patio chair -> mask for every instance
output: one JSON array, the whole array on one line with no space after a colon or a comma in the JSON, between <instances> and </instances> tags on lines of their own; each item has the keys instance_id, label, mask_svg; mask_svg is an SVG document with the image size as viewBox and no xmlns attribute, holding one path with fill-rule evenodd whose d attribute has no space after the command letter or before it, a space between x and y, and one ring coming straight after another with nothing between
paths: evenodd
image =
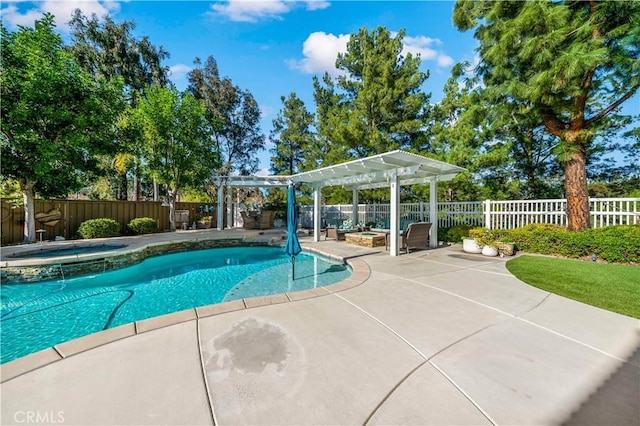
<instances>
[{"instance_id":1,"label":"patio chair","mask_svg":"<svg viewBox=\"0 0 640 426\"><path fill-rule=\"evenodd\" d=\"M399 242L399 248L404 249L407 254L409 253L411 248L429 248L429 232L432 225L431 223L423 222L415 222L409 224L404 232L400 235ZM388 249L390 242L390 232L386 236L386 249Z\"/></svg>"},{"instance_id":2,"label":"patio chair","mask_svg":"<svg viewBox=\"0 0 640 426\"><path fill-rule=\"evenodd\" d=\"M255 218L251 216L242 210L241 215L243 222L243 228L246 229L255 229L256 227L256 222Z\"/></svg>"},{"instance_id":3,"label":"patio chair","mask_svg":"<svg viewBox=\"0 0 640 426\"><path fill-rule=\"evenodd\" d=\"M274 227L275 213L274 211L264 210L266 211L262 211L259 217L258 227L262 230L263 229L269 229Z\"/></svg>"}]
</instances>

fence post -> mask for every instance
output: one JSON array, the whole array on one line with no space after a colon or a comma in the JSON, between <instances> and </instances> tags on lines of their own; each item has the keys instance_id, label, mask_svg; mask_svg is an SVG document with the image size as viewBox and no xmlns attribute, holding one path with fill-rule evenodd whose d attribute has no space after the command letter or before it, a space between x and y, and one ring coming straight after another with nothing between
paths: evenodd
<instances>
[{"instance_id":1,"label":"fence post","mask_svg":"<svg viewBox=\"0 0 640 426\"><path fill-rule=\"evenodd\" d=\"M424 202L422 201L420 201L419 206L420 222L425 222L424 206Z\"/></svg>"},{"instance_id":2,"label":"fence post","mask_svg":"<svg viewBox=\"0 0 640 426\"><path fill-rule=\"evenodd\" d=\"M491 229L491 201L490 199L486 199L483 204L484 216L484 224L485 228Z\"/></svg>"}]
</instances>

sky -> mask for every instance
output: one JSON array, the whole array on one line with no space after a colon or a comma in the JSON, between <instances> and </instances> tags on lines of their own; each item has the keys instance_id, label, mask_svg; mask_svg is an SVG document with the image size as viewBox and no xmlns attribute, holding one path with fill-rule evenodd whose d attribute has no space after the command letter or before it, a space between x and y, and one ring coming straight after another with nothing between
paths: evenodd
<instances>
[{"instance_id":1,"label":"sky","mask_svg":"<svg viewBox=\"0 0 640 426\"><path fill-rule=\"evenodd\" d=\"M452 24L453 1L340 1L308 0L304 1L272 0L177 1L49 0L30 2L19 0L3 0L1 8L2 21L10 30L19 25L30 26L46 12L53 13L62 36L68 36L68 22L74 9L79 8L86 14L109 15L117 22L128 20L136 22L134 33L137 37L148 36L153 45L162 45L171 56L162 64L171 68L171 79L181 91L187 87L187 75L196 56L204 61L210 55L216 59L221 76L230 78L234 84L252 93L260 106L262 114L261 127L267 141L266 149L259 154L261 174L268 175L270 143L267 138L274 119L282 106L281 97L293 92L304 101L309 110L314 111L312 77L327 72L336 76L335 60L338 52L345 52L349 35L364 27L370 30L383 26L394 32L405 29L404 52L420 53L422 61L421 69L430 75L422 89L431 95L431 103L442 100L444 85L454 64L462 61L477 64L476 43L472 31L461 33ZM636 115L640 110L636 94L630 107Z\"/></svg>"},{"instance_id":2,"label":"sky","mask_svg":"<svg viewBox=\"0 0 640 426\"><path fill-rule=\"evenodd\" d=\"M117 22L132 20L136 23L135 36L148 36L153 44L163 46L171 56L163 63L171 69L171 79L181 91L187 87L187 75L196 56L203 60L212 55L217 61L221 76L228 77L239 87L250 91L259 103L262 114L261 128L267 139L273 120L282 106L281 97L293 92L304 101L309 110L314 111L312 77L327 72L336 76L335 60L338 52L345 52L349 35L364 27L370 30L382 26L394 32L405 29L404 52L419 53L423 61L421 69L431 74L423 89L432 94L431 101L436 102L442 98L442 90L453 64L462 61L477 62L475 51L477 44L471 32L461 33L454 28L452 21L453 1L328 1L320 0L298 1L276 0L177 1L49 0L34 2L4 0L1 11L3 24L14 30L20 25L30 26L46 12L53 13L62 36L68 35L67 23L74 9L79 8L86 14L109 15ZM266 174L269 166L269 149L273 146L267 142L267 149L259 154L261 174Z\"/></svg>"}]
</instances>

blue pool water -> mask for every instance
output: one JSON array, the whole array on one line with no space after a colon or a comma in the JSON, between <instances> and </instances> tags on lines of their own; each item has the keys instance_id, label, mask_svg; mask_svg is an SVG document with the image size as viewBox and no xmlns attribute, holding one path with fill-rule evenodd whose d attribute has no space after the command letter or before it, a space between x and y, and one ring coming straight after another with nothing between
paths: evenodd
<instances>
[{"instance_id":1,"label":"blue pool water","mask_svg":"<svg viewBox=\"0 0 640 426\"><path fill-rule=\"evenodd\" d=\"M345 264L301 252L295 259L295 281L291 276L291 260L279 247L239 247L201 250L153 257L133 266L109 272L64 280L46 281L29 284L3 284L0 296L0 364L78 337L139 320L195 307L248 297L282 293L324 286L343 280L352 273Z\"/></svg>"}]
</instances>

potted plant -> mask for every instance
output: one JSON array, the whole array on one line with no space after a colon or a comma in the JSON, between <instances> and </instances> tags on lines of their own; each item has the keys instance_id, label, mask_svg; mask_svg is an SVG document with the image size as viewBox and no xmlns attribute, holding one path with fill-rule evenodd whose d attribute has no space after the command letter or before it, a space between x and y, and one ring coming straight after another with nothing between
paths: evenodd
<instances>
[{"instance_id":1,"label":"potted plant","mask_svg":"<svg viewBox=\"0 0 640 426\"><path fill-rule=\"evenodd\" d=\"M498 256L498 245L497 236L495 232L489 229L485 228L475 228L470 230L469 234L475 241L477 245L481 248L480 252L486 256Z\"/></svg>"},{"instance_id":2,"label":"potted plant","mask_svg":"<svg viewBox=\"0 0 640 426\"><path fill-rule=\"evenodd\" d=\"M478 242L477 238L482 232L483 228L472 228L467 231L468 238L462 238L463 244L463 251L469 253L478 254L482 252L482 246Z\"/></svg>"},{"instance_id":3,"label":"potted plant","mask_svg":"<svg viewBox=\"0 0 640 426\"><path fill-rule=\"evenodd\" d=\"M498 251L501 257L508 256L513 256L515 252L515 242L509 238L501 238L497 243L497 245Z\"/></svg>"}]
</instances>

